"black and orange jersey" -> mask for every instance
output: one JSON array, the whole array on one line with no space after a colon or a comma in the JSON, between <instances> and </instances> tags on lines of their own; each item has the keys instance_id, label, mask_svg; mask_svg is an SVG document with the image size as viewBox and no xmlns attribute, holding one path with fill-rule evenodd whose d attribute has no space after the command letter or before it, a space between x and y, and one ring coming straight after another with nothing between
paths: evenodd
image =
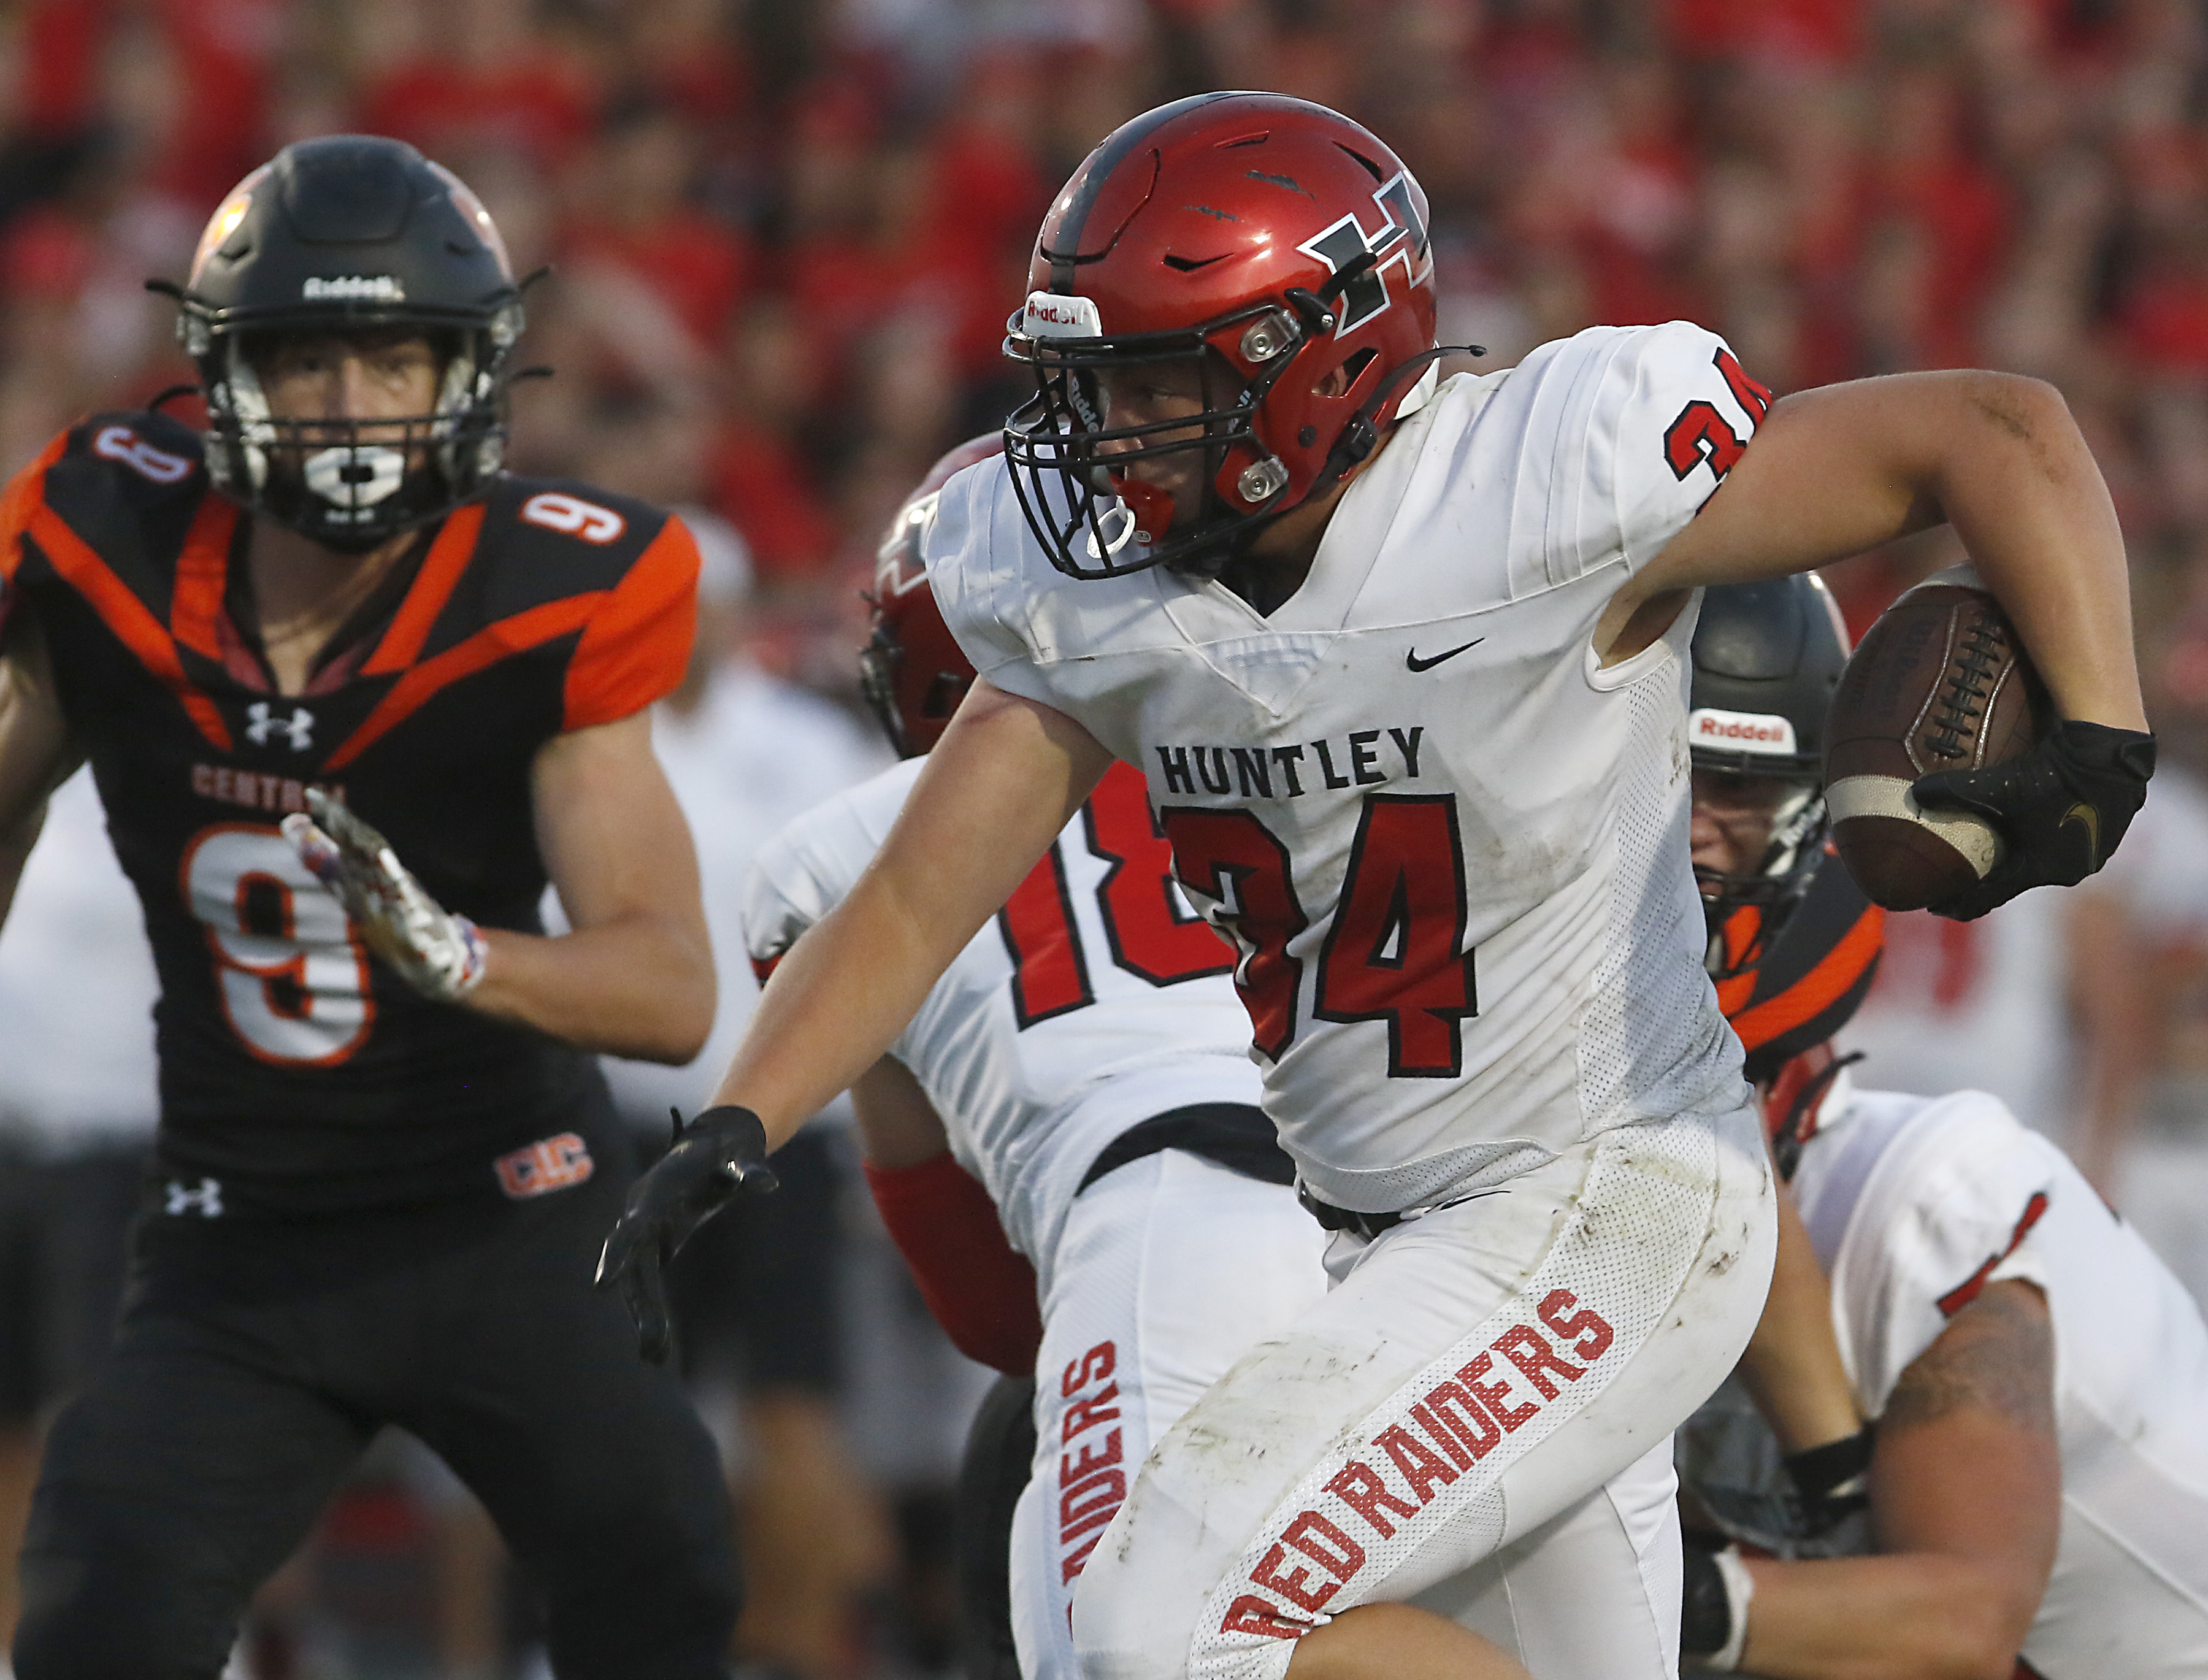
<instances>
[{"instance_id":1,"label":"black and orange jersey","mask_svg":"<svg viewBox=\"0 0 2208 1680\"><path fill-rule=\"evenodd\" d=\"M1722 932L1728 951L1755 953L1753 963L1717 982L1719 1004L1746 1051L1746 1074L1754 1083L1766 1084L1794 1057L1831 1039L1854 1013L1871 984L1883 946L1884 912L1869 901L1828 846L1803 895L1767 942L1761 935L1762 907L1749 905L1734 911Z\"/></svg>"},{"instance_id":2,"label":"black and orange jersey","mask_svg":"<svg viewBox=\"0 0 2208 1680\"><path fill-rule=\"evenodd\" d=\"M156 413L96 415L57 438L0 498L0 591L26 603L45 633L69 727L93 766L117 856L139 892L159 977L160 1167L179 1179L219 1180L225 1206L303 1211L411 1200L491 1183L495 1160L548 1133L548 1114L603 1111L603 1088L591 1057L528 1030L419 996L366 951L339 903L309 874L278 826L310 783L338 789L443 904L486 927L537 932L547 877L532 823L531 762L548 739L635 713L680 681L693 635L696 549L680 521L648 506L569 483L505 477L423 535L296 697L277 694L249 630L249 518L208 487L195 431Z\"/></svg>"}]
</instances>

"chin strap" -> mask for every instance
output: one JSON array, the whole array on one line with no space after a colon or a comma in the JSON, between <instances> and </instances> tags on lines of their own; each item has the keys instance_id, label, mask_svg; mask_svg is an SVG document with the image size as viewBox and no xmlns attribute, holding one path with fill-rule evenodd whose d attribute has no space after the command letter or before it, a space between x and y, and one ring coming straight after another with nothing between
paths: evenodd
<instances>
[{"instance_id":1,"label":"chin strap","mask_svg":"<svg viewBox=\"0 0 2208 1680\"><path fill-rule=\"evenodd\" d=\"M1771 1134L1772 1153L1782 1182L1790 1182L1798 1164L1803 1147L1817 1129L1822 1101L1843 1070L1865 1058L1862 1051L1836 1056L1828 1043L1799 1055L1781 1070L1767 1100L1767 1110L1780 1116ZM1821 1050L1828 1059L1820 1065L1814 1059Z\"/></svg>"},{"instance_id":2,"label":"chin strap","mask_svg":"<svg viewBox=\"0 0 2208 1680\"><path fill-rule=\"evenodd\" d=\"M1330 489L1344 475L1371 456L1382 435L1374 417L1405 383L1407 375L1415 375L1439 359L1455 353L1483 357L1488 353L1483 345L1437 345L1408 358L1389 372L1347 423L1308 492L1293 506L1253 518L1233 532L1232 543L1200 550L1168 567L1179 574L1207 579L1215 578L1254 537L1281 518ZM1309 321L1305 303L1324 310L1322 297L1295 287L1287 295ZM1354 262L1335 277L1338 282L1354 276ZM1322 317L1329 326L1334 316L1327 310Z\"/></svg>"},{"instance_id":3,"label":"chin strap","mask_svg":"<svg viewBox=\"0 0 2208 1680\"><path fill-rule=\"evenodd\" d=\"M1407 378L1421 374L1428 365L1454 353L1483 357L1487 352L1484 346L1467 345L1437 345L1405 360L1388 374L1344 426L1304 502L1326 492L1346 474L1368 459L1378 445L1381 435L1374 417L1404 387Z\"/></svg>"}]
</instances>

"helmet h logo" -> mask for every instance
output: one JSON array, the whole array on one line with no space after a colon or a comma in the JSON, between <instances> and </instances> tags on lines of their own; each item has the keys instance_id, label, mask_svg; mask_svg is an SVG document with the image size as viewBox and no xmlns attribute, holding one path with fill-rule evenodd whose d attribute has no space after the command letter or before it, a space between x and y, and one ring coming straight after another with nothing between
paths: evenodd
<instances>
[{"instance_id":1,"label":"helmet h logo","mask_svg":"<svg viewBox=\"0 0 2208 1680\"><path fill-rule=\"evenodd\" d=\"M312 733L315 720L313 712L302 706L295 706L288 717L276 717L268 701L255 701L248 709L249 723L245 735L255 745L266 745L273 736L279 733L285 735L291 750L297 753L308 750L313 746Z\"/></svg>"},{"instance_id":2,"label":"helmet h logo","mask_svg":"<svg viewBox=\"0 0 2208 1680\"><path fill-rule=\"evenodd\" d=\"M1378 235L1368 237L1357 213L1351 212L1296 249L1325 263L1330 273L1338 273L1353 261L1369 255L1377 260L1369 270L1347 282L1337 303L1336 337L1365 324L1385 310L1392 302L1385 284L1386 269L1401 264L1407 286L1415 279L1415 264L1426 259L1430 236L1417 208L1407 172L1400 172L1376 190L1372 195L1382 218Z\"/></svg>"}]
</instances>

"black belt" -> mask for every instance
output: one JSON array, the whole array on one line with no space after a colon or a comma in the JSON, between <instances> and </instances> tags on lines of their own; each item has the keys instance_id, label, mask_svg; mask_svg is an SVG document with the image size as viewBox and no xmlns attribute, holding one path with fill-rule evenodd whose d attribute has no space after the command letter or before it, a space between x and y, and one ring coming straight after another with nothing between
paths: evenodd
<instances>
[{"instance_id":1,"label":"black belt","mask_svg":"<svg viewBox=\"0 0 2208 1680\"><path fill-rule=\"evenodd\" d=\"M1322 1200L1305 1184L1298 1183L1298 1200L1323 1229L1331 1232L1351 1232L1369 1241L1403 1221L1407 1215L1401 1212L1365 1213L1343 1208Z\"/></svg>"},{"instance_id":2,"label":"black belt","mask_svg":"<svg viewBox=\"0 0 2208 1680\"><path fill-rule=\"evenodd\" d=\"M1424 1213L1437 1211L1473 1199L1505 1193L1506 1185L1460 1193L1441 1201L1408 1210L1367 1213L1343 1208L1320 1199L1306 1184L1298 1181L1298 1200L1323 1227L1330 1232L1351 1232L1370 1242L1385 1232Z\"/></svg>"},{"instance_id":3,"label":"black belt","mask_svg":"<svg viewBox=\"0 0 2208 1680\"><path fill-rule=\"evenodd\" d=\"M1286 1186L1296 1182L1295 1168L1279 1143L1275 1125L1255 1106L1233 1103L1205 1103L1169 1110L1134 1125L1106 1146L1089 1167L1077 1190L1077 1195L1116 1168L1171 1148L1194 1154L1245 1177Z\"/></svg>"}]
</instances>

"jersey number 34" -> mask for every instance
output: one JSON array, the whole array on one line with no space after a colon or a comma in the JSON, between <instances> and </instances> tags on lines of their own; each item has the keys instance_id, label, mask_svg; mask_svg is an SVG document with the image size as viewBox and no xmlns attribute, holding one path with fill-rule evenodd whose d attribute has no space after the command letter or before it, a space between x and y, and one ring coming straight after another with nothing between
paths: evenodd
<instances>
[{"instance_id":1,"label":"jersey number 34","mask_svg":"<svg viewBox=\"0 0 2208 1680\"><path fill-rule=\"evenodd\" d=\"M1462 1073L1462 1021L1477 1014L1474 953L1463 948L1469 913L1455 795L1365 795L1335 914L1321 949L1311 1013L1332 1023L1385 1022L1390 1077L1455 1078ZM1255 1048L1276 1061L1294 1038L1304 963L1289 947L1311 925L1297 898L1289 850L1253 812L1168 807L1161 814L1181 880L1191 891L1218 904L1212 919L1233 935L1242 953L1236 983L1252 1021Z\"/></svg>"}]
</instances>

